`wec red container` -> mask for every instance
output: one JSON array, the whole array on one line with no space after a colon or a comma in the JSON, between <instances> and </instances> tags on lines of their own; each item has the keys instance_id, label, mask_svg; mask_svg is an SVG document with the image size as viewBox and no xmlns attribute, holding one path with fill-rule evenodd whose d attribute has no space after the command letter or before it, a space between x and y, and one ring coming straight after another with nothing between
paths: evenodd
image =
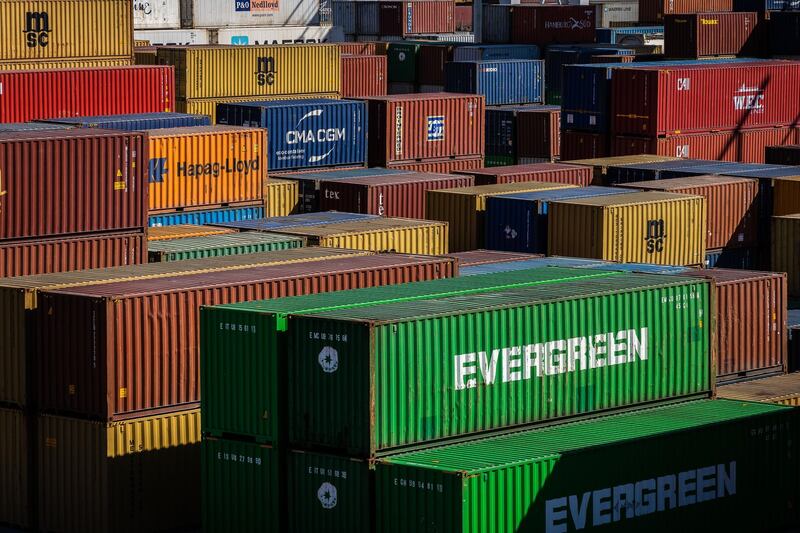
<instances>
[{"instance_id":1,"label":"wec red container","mask_svg":"<svg viewBox=\"0 0 800 533\"><path fill-rule=\"evenodd\" d=\"M145 412L176 410L192 406L200 400L198 338L200 305L212 305L451 277L457 275L457 260L446 257L388 254L353 257L308 263L299 263L76 287L42 293L34 317L38 335L32 350L45 371L37 374L39 405L42 410L53 410L101 420L112 420L140 416Z\"/></svg>"},{"instance_id":2,"label":"wec red container","mask_svg":"<svg viewBox=\"0 0 800 533\"><path fill-rule=\"evenodd\" d=\"M454 2L446 0L411 0L402 2L382 1L378 3L379 9L379 26L380 34L386 36L401 36L427 34L448 33L455 32Z\"/></svg>"},{"instance_id":3,"label":"wec red container","mask_svg":"<svg viewBox=\"0 0 800 533\"><path fill-rule=\"evenodd\" d=\"M458 174L469 174L475 177L475 186L537 181L541 182L567 184L582 187L587 186L593 181L593 171L591 167L556 163L533 163L535 164L516 165L484 168L473 171L459 171Z\"/></svg>"},{"instance_id":4,"label":"wec red container","mask_svg":"<svg viewBox=\"0 0 800 533\"><path fill-rule=\"evenodd\" d=\"M0 240L44 237L78 233L125 230L143 230L147 225L147 137L145 133L97 129L72 129L0 133L0 218Z\"/></svg>"},{"instance_id":5,"label":"wec red container","mask_svg":"<svg viewBox=\"0 0 800 533\"><path fill-rule=\"evenodd\" d=\"M39 119L174 111L175 80L173 66L131 66L118 67L53 70L15 71L0 72L0 123L23 122Z\"/></svg>"},{"instance_id":6,"label":"wec red container","mask_svg":"<svg viewBox=\"0 0 800 533\"><path fill-rule=\"evenodd\" d=\"M739 161L755 163L766 163L766 150L767 146L775 146L792 145L800 140L799 130L797 127L787 126L788 127L773 128L741 131L738 136L738 142Z\"/></svg>"},{"instance_id":7,"label":"wec red container","mask_svg":"<svg viewBox=\"0 0 800 533\"><path fill-rule=\"evenodd\" d=\"M483 96L451 93L434 93L430 94L407 94L368 98L369 134L369 166L385 166L389 163L472 156L483 156L485 148L485 108Z\"/></svg>"},{"instance_id":8,"label":"wec red container","mask_svg":"<svg viewBox=\"0 0 800 533\"><path fill-rule=\"evenodd\" d=\"M437 173L442 174L451 173L461 170L470 170L484 167L484 156L474 156L476 157L431 159L414 162L391 163L387 165L387 168L408 170L414 172Z\"/></svg>"},{"instance_id":9,"label":"wec red container","mask_svg":"<svg viewBox=\"0 0 800 533\"><path fill-rule=\"evenodd\" d=\"M18 241L0 245L0 277L7 277L54 273L70 271L131 265L147 262L146 241L144 232L91 235L77 237Z\"/></svg>"},{"instance_id":10,"label":"wec red container","mask_svg":"<svg viewBox=\"0 0 800 533\"><path fill-rule=\"evenodd\" d=\"M595 6L571 6L561 5L557 6L527 5L515 5L510 9L511 29L511 42L522 44L536 44L542 46L559 43L591 43L595 42L596 14Z\"/></svg>"},{"instance_id":11,"label":"wec red container","mask_svg":"<svg viewBox=\"0 0 800 533\"><path fill-rule=\"evenodd\" d=\"M472 186L475 179L471 176L461 176L446 174L411 173L340 179L321 182L320 197L320 210L373 214L383 216L425 219L426 191L433 190Z\"/></svg>"},{"instance_id":12,"label":"wec red container","mask_svg":"<svg viewBox=\"0 0 800 533\"><path fill-rule=\"evenodd\" d=\"M703 12L729 12L733 10L733 0L639 0L639 22L644 23L656 23L660 24L664 23L664 17L668 14L685 14Z\"/></svg>"},{"instance_id":13,"label":"wec red container","mask_svg":"<svg viewBox=\"0 0 800 533\"><path fill-rule=\"evenodd\" d=\"M568 130L562 132L561 139L561 161L584 159L604 158L610 155L609 143L609 139L608 135L604 134Z\"/></svg>"},{"instance_id":14,"label":"wec red container","mask_svg":"<svg viewBox=\"0 0 800 533\"><path fill-rule=\"evenodd\" d=\"M387 95L387 57L383 55L341 55L341 97L348 98L374 96Z\"/></svg>"},{"instance_id":15,"label":"wec red container","mask_svg":"<svg viewBox=\"0 0 800 533\"><path fill-rule=\"evenodd\" d=\"M762 47L760 37L756 29L758 22L758 13L751 12L712 13L706 12L695 14L668 15L664 17L664 52L667 58L698 58L708 56L735 55L757 55Z\"/></svg>"},{"instance_id":16,"label":"wec red container","mask_svg":"<svg viewBox=\"0 0 800 533\"><path fill-rule=\"evenodd\" d=\"M685 133L749 129L773 126L796 126L800 120L800 62L777 61L721 63L701 62L691 65L665 65L649 68L616 68L612 80L612 131L617 134L639 135L652 137Z\"/></svg>"}]
</instances>

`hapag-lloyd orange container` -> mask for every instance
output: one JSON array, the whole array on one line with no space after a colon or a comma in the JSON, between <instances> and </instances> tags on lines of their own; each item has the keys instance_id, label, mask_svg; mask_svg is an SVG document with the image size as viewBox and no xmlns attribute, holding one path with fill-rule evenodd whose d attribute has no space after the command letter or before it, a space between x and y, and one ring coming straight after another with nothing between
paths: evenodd
<instances>
[{"instance_id":1,"label":"hapag-lloyd orange container","mask_svg":"<svg viewBox=\"0 0 800 533\"><path fill-rule=\"evenodd\" d=\"M176 211L191 208L209 206L223 206L264 199L267 175L267 133L265 129L215 125L211 126L174 128L150 130L150 155L148 176L150 197L149 205L151 213Z\"/></svg>"}]
</instances>

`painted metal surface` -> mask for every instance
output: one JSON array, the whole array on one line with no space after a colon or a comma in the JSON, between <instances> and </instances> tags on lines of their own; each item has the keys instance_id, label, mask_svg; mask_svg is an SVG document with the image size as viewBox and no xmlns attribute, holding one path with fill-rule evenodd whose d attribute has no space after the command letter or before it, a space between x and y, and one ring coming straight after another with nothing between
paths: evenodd
<instances>
[{"instance_id":1,"label":"painted metal surface","mask_svg":"<svg viewBox=\"0 0 800 533\"><path fill-rule=\"evenodd\" d=\"M387 49L388 73L388 82L395 82L415 84L417 80L417 69L419 51L422 46L421 42L415 41L406 42L404 41L389 43ZM404 92L416 92L413 90Z\"/></svg>"},{"instance_id":2,"label":"painted metal surface","mask_svg":"<svg viewBox=\"0 0 800 533\"><path fill-rule=\"evenodd\" d=\"M6 524L28 530L32 523L31 508L32 502L31 491L35 485L34 480L30 480L31 471L29 436L29 417L21 410L4 408L0 407L0 474L0 523Z\"/></svg>"},{"instance_id":3,"label":"painted metal surface","mask_svg":"<svg viewBox=\"0 0 800 533\"><path fill-rule=\"evenodd\" d=\"M294 94L289 95L265 96L266 95L243 97L205 98L197 99L178 99L176 103L176 110L183 113L198 114L208 115L211 119L212 123L216 123L216 109L219 104L240 103L258 102L266 100L286 100L309 99L318 99L320 98L333 99L339 98L340 94L336 92L328 93Z\"/></svg>"},{"instance_id":4,"label":"painted metal surface","mask_svg":"<svg viewBox=\"0 0 800 533\"><path fill-rule=\"evenodd\" d=\"M770 18L769 45L768 49L771 54L780 55L795 55L800 54L800 13L794 12L781 11L779 12L770 12Z\"/></svg>"},{"instance_id":5,"label":"painted metal surface","mask_svg":"<svg viewBox=\"0 0 800 533\"><path fill-rule=\"evenodd\" d=\"M789 295L795 297L800 296L800 263L797 258L797 252L800 248L800 214L777 216L772 218L771 265L775 271L787 273Z\"/></svg>"},{"instance_id":6,"label":"painted metal surface","mask_svg":"<svg viewBox=\"0 0 800 533\"><path fill-rule=\"evenodd\" d=\"M445 73L446 65L454 60L453 56L458 47L455 43L436 43L428 42L420 46L417 59L417 65L416 82L421 86L435 86L442 87L446 85ZM420 92L438 92L436 91L423 91L420 86ZM464 91L454 91L457 92L466 92Z\"/></svg>"},{"instance_id":7,"label":"painted metal surface","mask_svg":"<svg viewBox=\"0 0 800 533\"><path fill-rule=\"evenodd\" d=\"M364 164L366 159L367 129L366 104L357 101L326 99L302 99L298 100L267 101L236 104L218 104L217 109L217 123L262 128L269 130L268 165L270 172L305 168Z\"/></svg>"},{"instance_id":8,"label":"painted metal surface","mask_svg":"<svg viewBox=\"0 0 800 533\"><path fill-rule=\"evenodd\" d=\"M483 22L482 33L482 37L485 43L506 44L511 43L511 6L503 5L483 5L482 22Z\"/></svg>"},{"instance_id":9,"label":"painted metal surface","mask_svg":"<svg viewBox=\"0 0 800 533\"><path fill-rule=\"evenodd\" d=\"M596 21L596 11L594 7L574 5L545 6L529 5L513 5L510 10L511 31L510 33L512 43L545 45L561 43L592 43L595 39L594 33L597 26Z\"/></svg>"},{"instance_id":10,"label":"painted metal surface","mask_svg":"<svg viewBox=\"0 0 800 533\"><path fill-rule=\"evenodd\" d=\"M383 55L343 55L341 59L341 78L342 82L341 93L343 98L351 98L386 95L387 91L388 76L387 57Z\"/></svg>"},{"instance_id":11,"label":"painted metal surface","mask_svg":"<svg viewBox=\"0 0 800 533\"><path fill-rule=\"evenodd\" d=\"M134 29L162 29L179 28L181 24L180 17L180 0L157 0L150 2L133 3L133 23Z\"/></svg>"},{"instance_id":12,"label":"painted metal surface","mask_svg":"<svg viewBox=\"0 0 800 533\"><path fill-rule=\"evenodd\" d=\"M796 143L800 138L798 134L800 131L797 127L791 126L782 127L741 131L738 135L739 144L738 148L739 156L738 160L743 162L762 163L766 163L765 152L768 146L792 144Z\"/></svg>"},{"instance_id":13,"label":"painted metal surface","mask_svg":"<svg viewBox=\"0 0 800 533\"><path fill-rule=\"evenodd\" d=\"M303 25L299 26L290 26L268 27L261 26L233 28L218 28L209 30L214 44L243 46L250 45L287 44L336 43L343 40L344 34L341 28L337 26L330 26Z\"/></svg>"},{"instance_id":14,"label":"painted metal surface","mask_svg":"<svg viewBox=\"0 0 800 533\"><path fill-rule=\"evenodd\" d=\"M199 225L232 222L238 222L246 220L259 219L265 217L265 210L262 204L257 205L214 209L208 210L186 211L175 213L166 213L148 216L148 223L149 227L156 227L173 225L178 224L194 224Z\"/></svg>"},{"instance_id":15,"label":"painted metal surface","mask_svg":"<svg viewBox=\"0 0 800 533\"><path fill-rule=\"evenodd\" d=\"M613 163L606 168L604 183L611 185L617 185L642 181L656 180L665 178L664 174L669 171L683 172L683 169L692 168L701 168L708 165L716 164L717 162L708 160L668 158L665 157L662 161L626 163L621 164ZM684 177L692 175L702 175L712 173L698 171L694 174L673 175L672 177Z\"/></svg>"},{"instance_id":16,"label":"painted metal surface","mask_svg":"<svg viewBox=\"0 0 800 533\"><path fill-rule=\"evenodd\" d=\"M522 106L486 107L486 156L509 161L508 165L517 163L520 158L540 158L554 161L560 156L560 106L526 105Z\"/></svg>"},{"instance_id":17,"label":"painted metal surface","mask_svg":"<svg viewBox=\"0 0 800 533\"><path fill-rule=\"evenodd\" d=\"M265 209L267 217L273 217L286 216L298 212L299 208L299 202L298 183L292 180L278 179L273 178L268 181L267 188L267 192L265 201L266 205Z\"/></svg>"},{"instance_id":18,"label":"painted metal surface","mask_svg":"<svg viewBox=\"0 0 800 533\"><path fill-rule=\"evenodd\" d=\"M187 224L181 224L177 225L153 227L147 229L147 242L180 239L190 237L197 237L214 235L218 235L235 232L235 230L210 226Z\"/></svg>"},{"instance_id":19,"label":"painted metal surface","mask_svg":"<svg viewBox=\"0 0 800 533\"><path fill-rule=\"evenodd\" d=\"M541 58L541 51L539 47L535 45L516 45L512 44L504 45L484 45L461 46L456 48L453 53L453 61L473 61L496 60L519 59L529 60Z\"/></svg>"},{"instance_id":20,"label":"painted metal surface","mask_svg":"<svg viewBox=\"0 0 800 533\"><path fill-rule=\"evenodd\" d=\"M695 14L668 15L664 17L664 37L665 45L664 52L667 57L676 58L684 57L693 59L707 56L730 55L754 55L760 52L761 38L756 33L759 20L757 12L742 12L726 13L703 12Z\"/></svg>"},{"instance_id":21,"label":"painted metal surface","mask_svg":"<svg viewBox=\"0 0 800 533\"><path fill-rule=\"evenodd\" d=\"M773 214L779 216L800 213L800 169L798 169L798 177L784 177L773 180L773 195L774 201Z\"/></svg>"},{"instance_id":22,"label":"painted metal surface","mask_svg":"<svg viewBox=\"0 0 800 533\"><path fill-rule=\"evenodd\" d=\"M181 23L182 27L199 28L206 27L211 28L234 27L281 26L298 26L319 25L320 3L309 0L273 5L269 5L252 2L245 5L232 4L222 5L213 0L181 0Z\"/></svg>"},{"instance_id":23,"label":"painted metal surface","mask_svg":"<svg viewBox=\"0 0 800 533\"><path fill-rule=\"evenodd\" d=\"M717 388L717 396L723 399L772 403L790 406L800 406L800 372L787 375L776 376L744 382L724 385Z\"/></svg>"},{"instance_id":24,"label":"painted metal surface","mask_svg":"<svg viewBox=\"0 0 800 533\"><path fill-rule=\"evenodd\" d=\"M299 248L304 245L304 239L296 238L261 232L245 232L222 235L190 237L174 240L158 241L149 243L148 250L149 262L180 261L190 259L262 252Z\"/></svg>"},{"instance_id":25,"label":"painted metal surface","mask_svg":"<svg viewBox=\"0 0 800 533\"><path fill-rule=\"evenodd\" d=\"M482 61L466 61L450 62L445 65L445 90L449 92L477 94L485 95L486 105L506 105L544 102L544 62L540 60L484 60Z\"/></svg>"},{"instance_id":26,"label":"painted metal surface","mask_svg":"<svg viewBox=\"0 0 800 533\"><path fill-rule=\"evenodd\" d=\"M733 10L733 0L640 0L639 11L639 21L642 22L658 24L664 24L664 16L670 14L683 14L703 12L729 12Z\"/></svg>"},{"instance_id":27,"label":"painted metal surface","mask_svg":"<svg viewBox=\"0 0 800 533\"><path fill-rule=\"evenodd\" d=\"M193 115L178 113L168 113L143 113L139 114L75 117L67 117L48 120L50 122L77 127L92 128L100 128L133 131L167 128L198 126L207 126L211 124L210 117L203 115Z\"/></svg>"},{"instance_id":28,"label":"painted metal surface","mask_svg":"<svg viewBox=\"0 0 800 533\"><path fill-rule=\"evenodd\" d=\"M758 248L724 248L718 249L707 250L704 265L705 268L727 268L747 270L753 270L758 268L764 261L764 257L759 253Z\"/></svg>"},{"instance_id":29,"label":"painted metal surface","mask_svg":"<svg viewBox=\"0 0 800 533\"><path fill-rule=\"evenodd\" d=\"M10 123L0 124L0 133L13 132L37 131L52 130L58 130L71 129L70 125L40 122L29 122L27 123Z\"/></svg>"},{"instance_id":30,"label":"painted metal surface","mask_svg":"<svg viewBox=\"0 0 800 533\"><path fill-rule=\"evenodd\" d=\"M386 36L402 36L435 33L451 33L455 31L454 3L440 0L407 0L402 2L390 1L379 2L379 34Z\"/></svg>"},{"instance_id":31,"label":"painted metal surface","mask_svg":"<svg viewBox=\"0 0 800 533\"><path fill-rule=\"evenodd\" d=\"M545 74L547 95L547 104L561 105L563 101L562 94L564 90L564 68L568 65L574 64L597 63L593 58L602 55L621 56L619 55L634 56L636 52L643 53L647 49L640 51L634 48L615 44L593 44L585 43L581 44L571 44L549 45L545 55L546 70Z\"/></svg>"},{"instance_id":32,"label":"painted metal surface","mask_svg":"<svg viewBox=\"0 0 800 533\"><path fill-rule=\"evenodd\" d=\"M278 232L287 229L306 226L341 223L352 221L360 221L378 217L376 215L353 213L325 212L315 212L282 217L266 218L221 223L213 225L244 231L273 231Z\"/></svg>"},{"instance_id":33,"label":"painted metal surface","mask_svg":"<svg viewBox=\"0 0 800 533\"><path fill-rule=\"evenodd\" d=\"M612 1L600 3L597 12L597 26L596 30L603 28L610 28L613 26L622 25L639 22L639 6L638 1L633 1L625 0L623 1ZM608 42L600 40L598 35L598 42ZM609 42L617 43L616 39Z\"/></svg>"},{"instance_id":34,"label":"painted metal surface","mask_svg":"<svg viewBox=\"0 0 800 533\"><path fill-rule=\"evenodd\" d=\"M501 263L511 261L518 261L531 259L542 256L537 254L517 253L499 251L483 249L461 252L455 252L448 255L459 260L459 266L464 267L475 266L487 264Z\"/></svg>"},{"instance_id":35,"label":"painted metal surface","mask_svg":"<svg viewBox=\"0 0 800 533\"><path fill-rule=\"evenodd\" d=\"M602 134L571 130L562 130L561 141L561 159L568 162L575 159L587 159L604 158L610 156L609 136Z\"/></svg>"},{"instance_id":36,"label":"painted metal surface","mask_svg":"<svg viewBox=\"0 0 800 533\"><path fill-rule=\"evenodd\" d=\"M542 257L527 260L463 267L460 271L460 275L464 277L507 272L515 272L528 269L536 269L548 267L574 267L579 268L592 265L606 265L610 262L578 258L552 257Z\"/></svg>"},{"instance_id":37,"label":"painted metal surface","mask_svg":"<svg viewBox=\"0 0 800 533\"><path fill-rule=\"evenodd\" d=\"M465 532L492 531L573 531L576 521L588 528L609 527L617 531L672 531L688 524L700 530L713 529L753 530L784 526L796 520L797 441L794 434L798 420L797 411L784 406L720 400L704 400L671 406L666 406L405 454L378 462L376 469L377 521L379 531L415 531L420 521L433 530ZM687 500L677 480L697 488ZM754 505L765 513L740 513L740 509ZM765 431L770 438L752 438ZM654 487L659 483L662 488L659 497Z\"/></svg>"},{"instance_id":38,"label":"painted metal surface","mask_svg":"<svg viewBox=\"0 0 800 533\"><path fill-rule=\"evenodd\" d=\"M340 450L358 457L368 457L412 444L680 396L709 393L712 386L710 331L707 322L710 286L706 281L640 274L629 274L464 296L318 312L289 319L289 359L289 441L294 444ZM600 333L626 342L609 349L608 358L620 364L597 367L586 353L572 366L539 353L549 341L566 348L569 337L584 343ZM513 357L501 353L519 353L519 370L514 370ZM666 302L677 298L686 303L685 309ZM527 345L528 363L522 363L522 349ZM624 315L612 310L625 304ZM397 401L411 393L416 399ZM584 317L605 317L597 322Z\"/></svg>"},{"instance_id":39,"label":"painted metal surface","mask_svg":"<svg viewBox=\"0 0 800 533\"><path fill-rule=\"evenodd\" d=\"M134 34L134 38L148 41L151 46L179 46L196 45L208 45L212 43L208 30L202 29L150 29L146 30L135 30ZM133 53L136 54L136 48Z\"/></svg>"},{"instance_id":40,"label":"painted metal surface","mask_svg":"<svg viewBox=\"0 0 800 533\"><path fill-rule=\"evenodd\" d=\"M594 183L598 185L604 183L604 178L610 166L622 166L630 164L638 164L667 161L678 159L674 157L642 154L631 156L619 156L603 158L577 160L573 160L568 164L575 165L589 166L593 168Z\"/></svg>"},{"instance_id":41,"label":"painted metal surface","mask_svg":"<svg viewBox=\"0 0 800 533\"><path fill-rule=\"evenodd\" d=\"M474 176L476 185L486 185L534 181L548 183L554 183L584 187L589 185L592 180L591 170L584 166L556 163L532 163L534 164L515 165L478 169L468 173Z\"/></svg>"},{"instance_id":42,"label":"painted metal surface","mask_svg":"<svg viewBox=\"0 0 800 533\"><path fill-rule=\"evenodd\" d=\"M388 167L395 170L401 170L414 172L435 173L445 174L457 171L470 170L484 167L485 159L483 156L433 159L425 159L420 161L408 162L390 163Z\"/></svg>"}]
</instances>

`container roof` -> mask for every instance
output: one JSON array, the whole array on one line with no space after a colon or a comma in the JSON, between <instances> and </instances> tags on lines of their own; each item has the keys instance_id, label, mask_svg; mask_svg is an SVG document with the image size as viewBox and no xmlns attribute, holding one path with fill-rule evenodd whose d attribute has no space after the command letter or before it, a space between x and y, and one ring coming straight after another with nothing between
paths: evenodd
<instances>
[{"instance_id":1,"label":"container roof","mask_svg":"<svg viewBox=\"0 0 800 533\"><path fill-rule=\"evenodd\" d=\"M675 201L703 199L701 196L657 191L635 192L629 194L619 195L602 195L582 198L564 199L563 201L567 203L601 207L610 207Z\"/></svg>"}]
</instances>

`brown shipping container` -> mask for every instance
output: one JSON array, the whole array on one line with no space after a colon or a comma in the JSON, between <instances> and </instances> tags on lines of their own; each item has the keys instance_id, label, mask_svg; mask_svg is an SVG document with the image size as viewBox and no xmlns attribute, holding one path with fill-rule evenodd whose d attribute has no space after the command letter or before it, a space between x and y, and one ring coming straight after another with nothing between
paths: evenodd
<instances>
[{"instance_id":1,"label":"brown shipping container","mask_svg":"<svg viewBox=\"0 0 800 533\"><path fill-rule=\"evenodd\" d=\"M596 10L594 5L588 6L565 6L514 5L510 10L511 26L511 42L521 44L536 44L542 46L560 43L591 43L595 42L596 16Z\"/></svg>"},{"instance_id":2,"label":"brown shipping container","mask_svg":"<svg viewBox=\"0 0 800 533\"><path fill-rule=\"evenodd\" d=\"M147 262L146 240L143 232L114 234L95 234L75 237L40 240L26 240L0 244L0 277L22 276L99 268L141 264Z\"/></svg>"},{"instance_id":3,"label":"brown shipping container","mask_svg":"<svg viewBox=\"0 0 800 533\"><path fill-rule=\"evenodd\" d=\"M769 373L785 373L787 361L787 339L786 335L787 307L787 294L786 275L782 273L721 269L706 269L687 272L680 274L695 277L703 276L714 280L716 296L717 381L722 382Z\"/></svg>"},{"instance_id":4,"label":"brown shipping container","mask_svg":"<svg viewBox=\"0 0 800 533\"><path fill-rule=\"evenodd\" d=\"M773 270L787 273L789 295L793 297L800 297L800 259L798 259L798 250L800 250L800 214L792 214L794 215L776 216L772 218L771 255L772 261L771 265Z\"/></svg>"},{"instance_id":5,"label":"brown shipping container","mask_svg":"<svg viewBox=\"0 0 800 533\"><path fill-rule=\"evenodd\" d=\"M33 485L29 483L29 445L28 441L29 429L29 417L21 410L0 408L0 524L10 525L27 530L31 524L31 500L29 492Z\"/></svg>"},{"instance_id":6,"label":"brown shipping container","mask_svg":"<svg viewBox=\"0 0 800 533\"><path fill-rule=\"evenodd\" d=\"M205 225L179 224L177 225L151 227L147 228L147 241L160 241L194 237L218 235L237 232L233 229Z\"/></svg>"},{"instance_id":7,"label":"brown shipping container","mask_svg":"<svg viewBox=\"0 0 800 533\"><path fill-rule=\"evenodd\" d=\"M561 140L561 160L566 161L577 159L590 159L607 157L610 155L609 146L609 137L605 134L583 132L571 130L562 131Z\"/></svg>"},{"instance_id":8,"label":"brown shipping container","mask_svg":"<svg viewBox=\"0 0 800 533\"><path fill-rule=\"evenodd\" d=\"M451 93L432 94L408 94L368 98L369 130L369 166L384 166L393 162L420 161L426 159L483 156L485 148L485 110L484 97L480 95L467 95Z\"/></svg>"},{"instance_id":9,"label":"brown shipping container","mask_svg":"<svg viewBox=\"0 0 800 533\"><path fill-rule=\"evenodd\" d=\"M450 258L393 254L364 256L310 263L293 264L95 285L56 290L41 294L34 316L38 338L34 340L33 352L43 371L37 372L39 405L44 412L50 410L103 420L128 418L161 409L186 409L200 402L199 377L199 307L204 306L450 277L457 275L457 262Z\"/></svg>"},{"instance_id":10,"label":"brown shipping container","mask_svg":"<svg viewBox=\"0 0 800 533\"><path fill-rule=\"evenodd\" d=\"M693 14L667 15L664 18L664 53L669 58L698 58L708 56L735 55L754 55L760 52L759 34L756 29L758 22L758 14L754 12L704 13Z\"/></svg>"},{"instance_id":11,"label":"brown shipping container","mask_svg":"<svg viewBox=\"0 0 800 533\"><path fill-rule=\"evenodd\" d=\"M773 215L778 216L796 214L800 214L800 168L798 168L798 176L777 178L773 179L773 196L774 200ZM800 250L798 250L798 259L800 262Z\"/></svg>"},{"instance_id":12,"label":"brown shipping container","mask_svg":"<svg viewBox=\"0 0 800 533\"><path fill-rule=\"evenodd\" d=\"M140 132L126 132L103 129L71 129L6 133L0 135L0 239L31 238L88 232L145 229L147 216L147 135Z\"/></svg>"},{"instance_id":13,"label":"brown shipping container","mask_svg":"<svg viewBox=\"0 0 800 533\"><path fill-rule=\"evenodd\" d=\"M590 63L632 63L635 59L635 55L592 55L590 58Z\"/></svg>"},{"instance_id":14,"label":"brown shipping container","mask_svg":"<svg viewBox=\"0 0 800 533\"><path fill-rule=\"evenodd\" d=\"M343 98L350 98L387 95L387 57L383 55L342 55L341 60L341 93Z\"/></svg>"},{"instance_id":15,"label":"brown shipping container","mask_svg":"<svg viewBox=\"0 0 800 533\"><path fill-rule=\"evenodd\" d=\"M342 179L321 182L320 195L320 210L374 214L382 216L425 219L426 191L470 186L474 185L474 177L444 174L411 173Z\"/></svg>"},{"instance_id":16,"label":"brown shipping container","mask_svg":"<svg viewBox=\"0 0 800 533\"><path fill-rule=\"evenodd\" d=\"M379 2L379 31L382 36L401 36L425 34L450 33L455 32L454 2L445 0L412 0L403 2L385 1Z\"/></svg>"},{"instance_id":17,"label":"brown shipping container","mask_svg":"<svg viewBox=\"0 0 800 533\"><path fill-rule=\"evenodd\" d=\"M408 170L414 172L437 173L452 173L456 171L478 169L484 166L484 156L471 157L449 159L438 159L424 160L417 162L392 163L387 165L387 168Z\"/></svg>"},{"instance_id":18,"label":"brown shipping container","mask_svg":"<svg viewBox=\"0 0 800 533\"><path fill-rule=\"evenodd\" d=\"M544 257L540 254L530 254L498 251L492 250L479 249L468 251L451 253L447 256L455 258L459 261L459 268L473 266L526 260Z\"/></svg>"},{"instance_id":19,"label":"brown shipping container","mask_svg":"<svg viewBox=\"0 0 800 533\"><path fill-rule=\"evenodd\" d=\"M533 163L535 164L505 166L484 168L473 171L459 171L458 174L467 174L475 176L475 186L536 181L537 182L567 184L581 187L589 185L593 178L591 167L554 163Z\"/></svg>"},{"instance_id":20,"label":"brown shipping container","mask_svg":"<svg viewBox=\"0 0 800 533\"><path fill-rule=\"evenodd\" d=\"M560 158L561 132L561 117L560 108L554 108L550 106L543 106L543 110L535 110L527 107L517 113L517 132L516 136L517 156L521 158L543 158L553 160Z\"/></svg>"},{"instance_id":21,"label":"brown shipping container","mask_svg":"<svg viewBox=\"0 0 800 533\"><path fill-rule=\"evenodd\" d=\"M664 24L664 15L673 14L686 14L702 12L729 12L733 10L733 0L639 0L639 22L644 23L651 23Z\"/></svg>"},{"instance_id":22,"label":"brown shipping container","mask_svg":"<svg viewBox=\"0 0 800 533\"><path fill-rule=\"evenodd\" d=\"M420 45L416 55L416 83L419 85L445 86L445 78L444 71L446 63L452 61L453 57L453 52L457 45L430 43ZM418 91L421 92L437 92L435 91ZM444 91L443 87L439 92Z\"/></svg>"},{"instance_id":23,"label":"brown shipping container","mask_svg":"<svg viewBox=\"0 0 800 533\"><path fill-rule=\"evenodd\" d=\"M653 190L702 196L706 198L707 228L706 249L723 248L754 247L758 245L758 219L756 199L759 186L757 180L723 176L698 176L691 177L645 181L622 185L628 188L643 190Z\"/></svg>"}]
</instances>

